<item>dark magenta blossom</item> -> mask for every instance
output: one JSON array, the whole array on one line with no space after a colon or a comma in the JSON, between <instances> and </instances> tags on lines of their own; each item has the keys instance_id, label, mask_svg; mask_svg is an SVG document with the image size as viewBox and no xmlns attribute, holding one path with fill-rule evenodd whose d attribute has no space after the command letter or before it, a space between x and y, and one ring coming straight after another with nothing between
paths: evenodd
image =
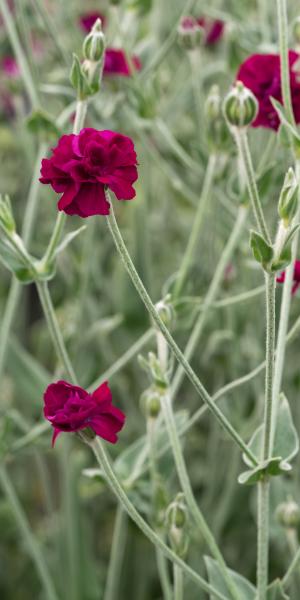
<instances>
[{"instance_id":1,"label":"dark magenta blossom","mask_svg":"<svg viewBox=\"0 0 300 600\"><path fill-rule=\"evenodd\" d=\"M202 17L197 19L197 23L203 28L205 33L205 37L204 42L207 46L216 44L220 41L223 35L225 26L224 22L220 20L211 19L207 17Z\"/></svg>"},{"instance_id":2,"label":"dark magenta blossom","mask_svg":"<svg viewBox=\"0 0 300 600\"><path fill-rule=\"evenodd\" d=\"M108 130L100 131L90 128L85 128L78 134L63 135L53 150L50 159L42 159L41 176L40 181L44 184L50 184L55 192L63 194L58 203L58 209L70 215L77 215L84 218L97 214L104 215L109 215L109 204L106 198L105 189L108 188L112 190L118 200L132 200L135 196L135 191L132 184L137 180L137 159L133 141L127 136Z\"/></svg>"},{"instance_id":3,"label":"dark magenta blossom","mask_svg":"<svg viewBox=\"0 0 300 600\"><path fill-rule=\"evenodd\" d=\"M117 408L112 403L112 394L106 381L91 394L82 388L71 384L63 380L50 384L46 389L44 395L44 416L51 424L54 430L52 440L52 447L58 435L62 432L76 432L88 428L92 429L96 435L114 444L118 441L117 433L123 428L125 421L125 415Z\"/></svg>"},{"instance_id":4,"label":"dark magenta blossom","mask_svg":"<svg viewBox=\"0 0 300 600\"><path fill-rule=\"evenodd\" d=\"M238 71L236 79L243 82L245 86L251 90L258 100L259 106L258 116L252 124L252 127L264 127L276 130L279 128L280 122L279 118L271 102L271 96L282 103L280 64L280 58L278 54L254 54L245 60ZM292 102L296 123L300 123L300 55L293 51L289 51L289 61L291 90Z\"/></svg>"},{"instance_id":5,"label":"dark magenta blossom","mask_svg":"<svg viewBox=\"0 0 300 600\"><path fill-rule=\"evenodd\" d=\"M104 75L109 75L111 76L116 75L125 77L129 77L131 75L132 69L131 67L133 66L135 70L139 71L142 67L141 63L138 57L134 55L131 57L132 65L129 64L124 51L121 49L111 48L107 48L105 52L104 67L103 71Z\"/></svg>"},{"instance_id":6,"label":"dark magenta blossom","mask_svg":"<svg viewBox=\"0 0 300 600\"><path fill-rule=\"evenodd\" d=\"M103 26L101 27L105 27L106 19L104 15L98 11L91 11L93 12L89 12L82 14L79 18L79 24L81 28L84 32L89 33L91 29L99 17Z\"/></svg>"},{"instance_id":7,"label":"dark magenta blossom","mask_svg":"<svg viewBox=\"0 0 300 600\"><path fill-rule=\"evenodd\" d=\"M296 260L294 264L294 268L293 279L294 284L292 288L292 294L294 295L300 286L300 260ZM283 271L277 279L276 281L279 283L284 283L285 279L285 271Z\"/></svg>"}]
</instances>

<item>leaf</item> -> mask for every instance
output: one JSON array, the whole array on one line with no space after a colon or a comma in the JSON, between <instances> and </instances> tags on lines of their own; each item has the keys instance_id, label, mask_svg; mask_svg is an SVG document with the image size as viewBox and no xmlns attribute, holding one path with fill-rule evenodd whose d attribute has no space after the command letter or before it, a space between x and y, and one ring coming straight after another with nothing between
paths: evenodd
<instances>
[{"instance_id":1,"label":"leaf","mask_svg":"<svg viewBox=\"0 0 300 600\"><path fill-rule=\"evenodd\" d=\"M292 139L293 146L298 156L300 152L300 136L298 131L290 121L286 113L284 106L274 98L270 97L273 106L276 111L281 123L280 132L280 136L283 140L283 144L286 145L286 137L289 141L291 137ZM284 133L283 139L282 137L282 133Z\"/></svg>"},{"instance_id":2,"label":"leaf","mask_svg":"<svg viewBox=\"0 0 300 600\"><path fill-rule=\"evenodd\" d=\"M55 139L60 136L60 131L51 115L42 109L38 109L33 111L31 115L27 118L26 123L28 128L31 133L45 136L46 140L51 139Z\"/></svg>"},{"instance_id":3,"label":"leaf","mask_svg":"<svg viewBox=\"0 0 300 600\"><path fill-rule=\"evenodd\" d=\"M79 228L67 234L62 241L57 247L55 253L55 255L57 255L65 249L82 231L86 229L87 225L84 225Z\"/></svg>"},{"instance_id":4,"label":"leaf","mask_svg":"<svg viewBox=\"0 0 300 600\"><path fill-rule=\"evenodd\" d=\"M290 462L298 452L299 448L299 441L297 432L294 426L290 409L289 404L284 394L280 394L277 419L277 423L273 451L273 456L270 460L261 462L258 466L254 468L248 457L243 453L243 459L246 465L252 468L241 474L239 478L240 483L252 484L259 480L264 474L275 475L291 470ZM249 443L249 448L258 460L261 461L261 456L263 436L263 426L261 425L255 431Z\"/></svg>"},{"instance_id":5,"label":"leaf","mask_svg":"<svg viewBox=\"0 0 300 600\"><path fill-rule=\"evenodd\" d=\"M269 264L273 257L273 251L272 247L268 244L260 234L254 231L250 231L250 244L255 260L261 264L265 269Z\"/></svg>"},{"instance_id":6,"label":"leaf","mask_svg":"<svg viewBox=\"0 0 300 600\"><path fill-rule=\"evenodd\" d=\"M290 600L290 597L284 592L281 581L279 579L275 581L268 587L267 594L267 600Z\"/></svg>"},{"instance_id":7,"label":"leaf","mask_svg":"<svg viewBox=\"0 0 300 600\"><path fill-rule=\"evenodd\" d=\"M217 591L226 596L230 596L230 592L218 565L217 561L210 557L206 556L204 558L208 574L209 583L214 586ZM255 600L256 596L256 589L247 579L235 572L228 568L227 571L232 577L236 585L238 591L240 595L240 600ZM216 596L210 594L210 600L216 600Z\"/></svg>"}]
</instances>

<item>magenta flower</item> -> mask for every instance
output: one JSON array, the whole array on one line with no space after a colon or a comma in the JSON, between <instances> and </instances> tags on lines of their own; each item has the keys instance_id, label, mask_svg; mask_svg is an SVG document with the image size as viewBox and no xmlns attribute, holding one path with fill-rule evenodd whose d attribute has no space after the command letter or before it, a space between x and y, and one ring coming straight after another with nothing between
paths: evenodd
<instances>
[{"instance_id":1,"label":"magenta flower","mask_svg":"<svg viewBox=\"0 0 300 600\"><path fill-rule=\"evenodd\" d=\"M82 388L71 384L65 381L61 380L51 384L46 389L44 395L44 416L51 424L54 429L52 440L52 447L58 435L62 432L76 432L88 428L92 429L96 435L114 444L118 441L117 433L123 428L125 421L125 414L112 404L112 394L106 381L91 394Z\"/></svg>"},{"instance_id":2,"label":"magenta flower","mask_svg":"<svg viewBox=\"0 0 300 600\"><path fill-rule=\"evenodd\" d=\"M243 82L255 95L259 103L259 111L256 119L252 124L253 127L264 127L276 130L279 128L280 122L279 118L271 102L270 98L272 97L282 103L280 65L280 57L276 54L254 54L244 61L239 70L236 79ZM299 65L300 55L293 51L289 51L289 58L291 89L292 103L296 122L300 123L300 69Z\"/></svg>"},{"instance_id":3,"label":"magenta flower","mask_svg":"<svg viewBox=\"0 0 300 600\"><path fill-rule=\"evenodd\" d=\"M79 25L84 32L89 33L91 29L99 17L100 19L103 27L105 26L106 20L105 16L101 13L98 11L92 11L94 12L89 12L82 14L79 18Z\"/></svg>"},{"instance_id":4,"label":"magenta flower","mask_svg":"<svg viewBox=\"0 0 300 600\"><path fill-rule=\"evenodd\" d=\"M296 260L294 264L294 269L293 278L294 284L292 288L292 294L294 295L300 286L300 260ZM279 283L284 283L285 279L285 272L284 270L276 280Z\"/></svg>"},{"instance_id":5,"label":"magenta flower","mask_svg":"<svg viewBox=\"0 0 300 600\"><path fill-rule=\"evenodd\" d=\"M125 77L129 77L131 74L131 66L128 62L125 53L122 49L107 48L105 52L104 68L103 71L104 75L109 75L111 76L116 75ZM136 55L131 57L132 64L136 70L140 70L142 67L140 60Z\"/></svg>"},{"instance_id":6,"label":"magenta flower","mask_svg":"<svg viewBox=\"0 0 300 600\"><path fill-rule=\"evenodd\" d=\"M11 56L5 56L1 61L1 68L4 73L7 77L11 79L15 79L19 77L20 75L20 70L17 61Z\"/></svg>"},{"instance_id":7,"label":"magenta flower","mask_svg":"<svg viewBox=\"0 0 300 600\"><path fill-rule=\"evenodd\" d=\"M223 35L225 26L224 21L211 19L207 17L202 17L197 19L197 23L204 29L205 34L205 38L204 42L207 46L215 44L219 42Z\"/></svg>"},{"instance_id":8,"label":"magenta flower","mask_svg":"<svg viewBox=\"0 0 300 600\"><path fill-rule=\"evenodd\" d=\"M132 185L137 179L137 159L133 141L127 136L108 130L100 131L90 128L85 128L78 134L63 135L60 139L57 146L53 149L51 158L42 160L40 183L50 184L55 192L63 194L58 203L58 209L70 215L77 215L84 218L97 214L104 215L109 215L109 204L106 198L105 189L109 188L113 191L118 200L132 200L135 196L135 191Z\"/></svg>"}]
</instances>

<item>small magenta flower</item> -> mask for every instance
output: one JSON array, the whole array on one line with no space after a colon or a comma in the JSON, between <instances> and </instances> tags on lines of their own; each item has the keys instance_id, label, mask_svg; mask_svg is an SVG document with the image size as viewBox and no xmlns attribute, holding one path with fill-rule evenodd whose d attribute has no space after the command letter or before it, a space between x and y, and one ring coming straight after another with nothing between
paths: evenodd
<instances>
[{"instance_id":1,"label":"small magenta flower","mask_svg":"<svg viewBox=\"0 0 300 600\"><path fill-rule=\"evenodd\" d=\"M125 53L122 49L111 48L107 48L105 52L104 67L103 72L105 76L118 76L129 77L132 73L132 69L127 60ZM132 65L136 71L141 70L142 66L139 58L135 55L131 57Z\"/></svg>"},{"instance_id":2,"label":"small magenta flower","mask_svg":"<svg viewBox=\"0 0 300 600\"><path fill-rule=\"evenodd\" d=\"M296 260L294 264L294 269L293 278L294 284L292 288L292 294L294 295L300 286L300 260ZM279 283L284 283L285 279L285 271L283 271L277 279L276 281Z\"/></svg>"},{"instance_id":3,"label":"small magenta flower","mask_svg":"<svg viewBox=\"0 0 300 600\"><path fill-rule=\"evenodd\" d=\"M205 46L210 46L214 45L220 41L223 36L224 31L225 27L225 23L220 20L211 19L203 16L203 17L197 19L197 23L203 28L205 33L204 42Z\"/></svg>"},{"instance_id":4,"label":"small magenta flower","mask_svg":"<svg viewBox=\"0 0 300 600\"><path fill-rule=\"evenodd\" d=\"M56 439L61 432L76 432L88 428L92 429L96 436L99 436L109 442L114 444L118 441L117 433L123 428L125 421L125 414L112 404L112 394L106 381L91 394L82 388L71 384L63 380L50 384L46 389L44 395L44 416L51 424L54 430L52 440L53 447Z\"/></svg>"},{"instance_id":5,"label":"small magenta flower","mask_svg":"<svg viewBox=\"0 0 300 600\"><path fill-rule=\"evenodd\" d=\"M102 27L104 27L106 22L106 19L104 15L98 11L92 11L94 12L89 12L82 14L79 18L79 25L82 30L87 33L89 33L91 29L97 20L98 19L102 20L101 21Z\"/></svg>"},{"instance_id":6,"label":"small magenta flower","mask_svg":"<svg viewBox=\"0 0 300 600\"><path fill-rule=\"evenodd\" d=\"M85 128L77 135L73 134L61 136L57 146L52 150L52 156L42 160L40 183L50 184L55 192L63 194L58 203L58 209L69 215L77 215L84 218L94 215L109 215L109 205L105 195L105 189L108 188L113 191L118 200L132 200L136 194L132 184L138 179L136 151L133 142L129 137L109 130L100 131L90 128Z\"/></svg>"},{"instance_id":7,"label":"small magenta flower","mask_svg":"<svg viewBox=\"0 0 300 600\"><path fill-rule=\"evenodd\" d=\"M271 102L271 96L282 103L280 65L280 58L278 54L254 54L245 60L240 67L236 79L243 82L245 86L251 90L258 100L259 106L258 114L255 120L252 124L252 127L263 127L278 130L280 123L279 118ZM300 55L293 51L289 51L289 59L291 90L292 102L296 123L300 123Z\"/></svg>"}]
</instances>

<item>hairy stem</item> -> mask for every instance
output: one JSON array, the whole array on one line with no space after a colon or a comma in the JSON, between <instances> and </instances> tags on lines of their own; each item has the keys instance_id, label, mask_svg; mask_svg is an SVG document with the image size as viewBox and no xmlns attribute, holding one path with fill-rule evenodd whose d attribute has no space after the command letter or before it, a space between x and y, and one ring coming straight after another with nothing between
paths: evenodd
<instances>
[{"instance_id":1,"label":"hairy stem","mask_svg":"<svg viewBox=\"0 0 300 600\"><path fill-rule=\"evenodd\" d=\"M104 600L118 600L120 592L120 578L126 543L127 533L127 526L128 522L127 518L127 514L120 503L119 503L116 514L112 542L111 552L105 588Z\"/></svg>"}]
</instances>

